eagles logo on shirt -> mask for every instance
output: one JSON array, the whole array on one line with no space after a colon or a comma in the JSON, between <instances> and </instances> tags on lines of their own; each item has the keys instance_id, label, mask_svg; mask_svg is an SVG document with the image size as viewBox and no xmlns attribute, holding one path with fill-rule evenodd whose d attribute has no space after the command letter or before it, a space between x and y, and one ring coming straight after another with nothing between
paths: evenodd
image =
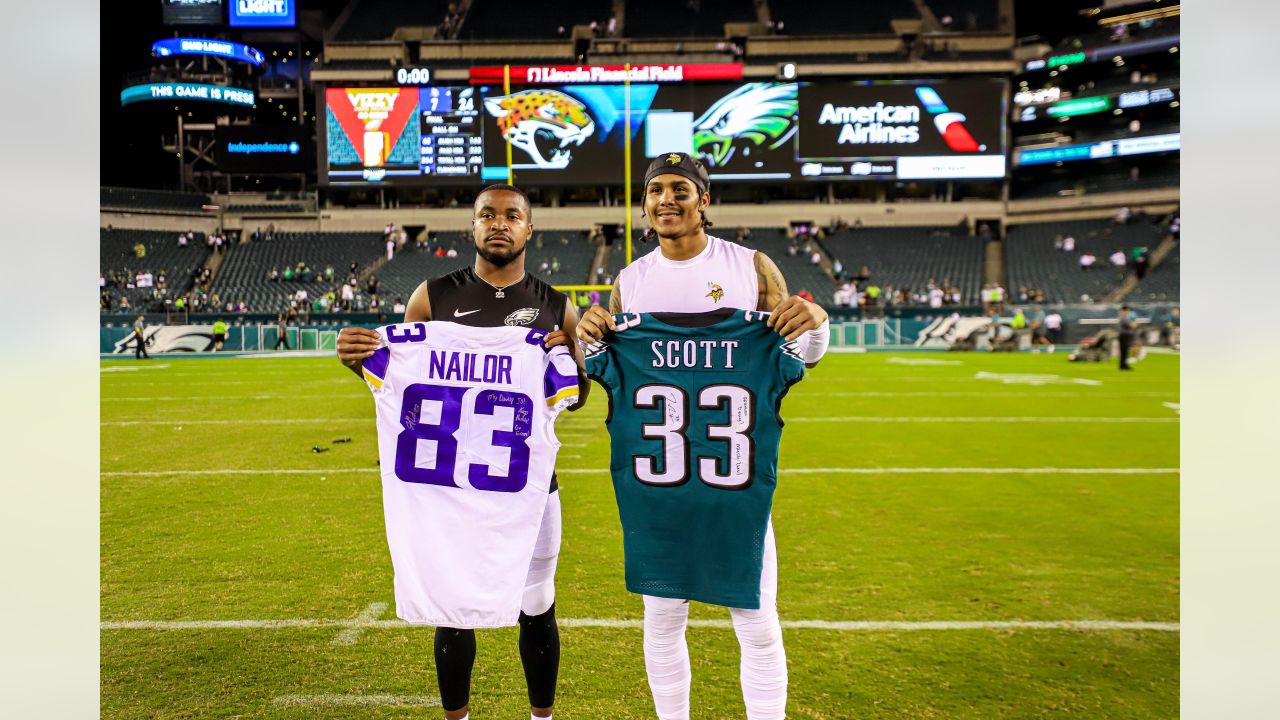
<instances>
[{"instance_id":1,"label":"eagles logo on shirt","mask_svg":"<svg viewBox=\"0 0 1280 720\"><path fill-rule=\"evenodd\" d=\"M534 321L539 313L539 309L535 308L527 307L515 311L508 315L504 320L504 325L511 326L528 325Z\"/></svg>"},{"instance_id":2,"label":"eagles logo on shirt","mask_svg":"<svg viewBox=\"0 0 1280 720\"><path fill-rule=\"evenodd\" d=\"M708 282L709 291L705 297L711 297L717 303L723 298L724 292L722 288L718 283Z\"/></svg>"}]
</instances>

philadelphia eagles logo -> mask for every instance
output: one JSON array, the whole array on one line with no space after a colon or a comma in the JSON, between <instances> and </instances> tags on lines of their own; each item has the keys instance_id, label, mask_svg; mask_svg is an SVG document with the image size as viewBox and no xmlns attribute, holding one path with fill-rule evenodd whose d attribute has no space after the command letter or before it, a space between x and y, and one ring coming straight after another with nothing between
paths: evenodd
<instances>
[{"instance_id":1,"label":"philadelphia eagles logo","mask_svg":"<svg viewBox=\"0 0 1280 720\"><path fill-rule=\"evenodd\" d=\"M711 282L706 283L710 291L703 297L710 297L717 303L723 298L724 292L722 288L719 284Z\"/></svg>"},{"instance_id":2,"label":"philadelphia eagles logo","mask_svg":"<svg viewBox=\"0 0 1280 720\"><path fill-rule=\"evenodd\" d=\"M504 320L504 325L511 326L528 325L534 321L539 313L539 309L526 307L515 311L508 315Z\"/></svg>"},{"instance_id":3,"label":"philadelphia eagles logo","mask_svg":"<svg viewBox=\"0 0 1280 720\"><path fill-rule=\"evenodd\" d=\"M748 83L717 101L694 123L693 153L701 157L708 167L723 167L739 153L745 158L753 153L775 149L793 138L798 130L798 85L794 83Z\"/></svg>"}]
</instances>

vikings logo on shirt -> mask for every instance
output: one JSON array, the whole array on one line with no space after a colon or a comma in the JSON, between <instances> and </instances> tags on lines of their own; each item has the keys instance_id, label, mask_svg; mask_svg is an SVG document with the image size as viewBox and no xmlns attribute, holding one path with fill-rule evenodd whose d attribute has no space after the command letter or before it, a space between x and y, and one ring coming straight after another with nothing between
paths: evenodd
<instances>
[{"instance_id":1,"label":"vikings logo on shirt","mask_svg":"<svg viewBox=\"0 0 1280 720\"><path fill-rule=\"evenodd\" d=\"M709 291L704 297L711 297L717 303L724 297L724 291L720 285L712 282L707 282Z\"/></svg>"},{"instance_id":2,"label":"vikings logo on shirt","mask_svg":"<svg viewBox=\"0 0 1280 720\"><path fill-rule=\"evenodd\" d=\"M532 164L519 164L514 167L545 169L564 169L572 161L572 146L581 144L594 133L595 124L582 103L567 94L553 90L526 90L506 96L496 96L485 99L485 108L495 119L502 134L513 146L527 153L532 160Z\"/></svg>"}]
</instances>

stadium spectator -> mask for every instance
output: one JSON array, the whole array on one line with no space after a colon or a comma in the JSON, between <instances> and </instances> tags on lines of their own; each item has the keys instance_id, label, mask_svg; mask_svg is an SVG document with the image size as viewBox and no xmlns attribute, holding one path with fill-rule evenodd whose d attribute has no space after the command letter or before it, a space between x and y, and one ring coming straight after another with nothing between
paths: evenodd
<instances>
[{"instance_id":1,"label":"stadium spectator","mask_svg":"<svg viewBox=\"0 0 1280 720\"><path fill-rule=\"evenodd\" d=\"M1131 208L1127 206L1123 206L1119 208L1113 222L1119 225L1127 224L1131 219L1133 215Z\"/></svg>"},{"instance_id":2,"label":"stadium spectator","mask_svg":"<svg viewBox=\"0 0 1280 720\"><path fill-rule=\"evenodd\" d=\"M188 239L186 234L180 233L177 240L177 246L181 248L188 247Z\"/></svg>"},{"instance_id":3,"label":"stadium spectator","mask_svg":"<svg viewBox=\"0 0 1280 720\"><path fill-rule=\"evenodd\" d=\"M341 309L345 311L351 311L354 298L354 294L355 288L353 284L349 282L350 283L344 283L341 288Z\"/></svg>"},{"instance_id":4,"label":"stadium spectator","mask_svg":"<svg viewBox=\"0 0 1280 720\"><path fill-rule=\"evenodd\" d=\"M145 258L147 250L145 245L140 241L133 246L133 250L135 257L140 259Z\"/></svg>"},{"instance_id":5,"label":"stadium spectator","mask_svg":"<svg viewBox=\"0 0 1280 720\"><path fill-rule=\"evenodd\" d=\"M393 305L392 312L398 314L403 314L406 308L405 304L402 298L396 297Z\"/></svg>"},{"instance_id":6,"label":"stadium spectator","mask_svg":"<svg viewBox=\"0 0 1280 720\"><path fill-rule=\"evenodd\" d=\"M1169 315L1165 320L1161 329L1160 337L1160 341L1165 344L1176 349L1180 347L1180 309L1175 307L1170 310Z\"/></svg>"},{"instance_id":7,"label":"stadium spectator","mask_svg":"<svg viewBox=\"0 0 1280 720\"><path fill-rule=\"evenodd\" d=\"M1082 271L1090 271L1096 262L1096 256L1087 251L1081 255L1079 259L1079 266Z\"/></svg>"},{"instance_id":8,"label":"stadium spectator","mask_svg":"<svg viewBox=\"0 0 1280 720\"><path fill-rule=\"evenodd\" d=\"M292 266L286 265L282 274L282 279L287 282L294 280L294 271Z\"/></svg>"},{"instance_id":9,"label":"stadium spectator","mask_svg":"<svg viewBox=\"0 0 1280 720\"><path fill-rule=\"evenodd\" d=\"M291 349L288 343L288 319L287 315L282 313L277 317L277 341L273 350L279 350L282 345L286 351Z\"/></svg>"},{"instance_id":10,"label":"stadium spectator","mask_svg":"<svg viewBox=\"0 0 1280 720\"><path fill-rule=\"evenodd\" d=\"M810 264L816 266L821 263L821 253L815 248L813 248L809 258Z\"/></svg>"},{"instance_id":11,"label":"stadium spectator","mask_svg":"<svg viewBox=\"0 0 1280 720\"><path fill-rule=\"evenodd\" d=\"M326 264L326 267L324 268L323 275L325 281L330 283L334 281L335 271L332 264Z\"/></svg>"},{"instance_id":12,"label":"stadium spectator","mask_svg":"<svg viewBox=\"0 0 1280 720\"><path fill-rule=\"evenodd\" d=\"M386 257L388 261L392 260L394 256L396 246L396 242L392 237L388 236L386 243Z\"/></svg>"},{"instance_id":13,"label":"stadium spectator","mask_svg":"<svg viewBox=\"0 0 1280 720\"><path fill-rule=\"evenodd\" d=\"M1033 306L1031 314L1027 318L1028 326L1032 334L1032 345L1034 353L1040 353L1040 346L1047 346L1051 353L1053 346L1048 337L1048 332L1046 324L1046 314L1040 305Z\"/></svg>"},{"instance_id":14,"label":"stadium spectator","mask_svg":"<svg viewBox=\"0 0 1280 720\"><path fill-rule=\"evenodd\" d=\"M133 324L133 329L135 344L135 359L149 359L149 355L146 348L145 329L145 317L142 315L138 315ZM122 310L127 308L127 297L123 297L121 305Z\"/></svg>"},{"instance_id":15,"label":"stadium spectator","mask_svg":"<svg viewBox=\"0 0 1280 720\"><path fill-rule=\"evenodd\" d=\"M1123 268L1127 265L1124 251L1117 249L1110 255L1109 260L1113 267L1119 268Z\"/></svg>"},{"instance_id":16,"label":"stadium spectator","mask_svg":"<svg viewBox=\"0 0 1280 720\"><path fill-rule=\"evenodd\" d=\"M1132 315L1131 309L1127 304L1120 308L1118 320L1119 340L1119 370L1133 370L1129 363L1129 357L1137 340L1136 323Z\"/></svg>"},{"instance_id":17,"label":"stadium spectator","mask_svg":"<svg viewBox=\"0 0 1280 720\"><path fill-rule=\"evenodd\" d=\"M212 331L213 351L216 352L221 350L225 341L227 333L227 324L220 318L213 323ZM227 308L230 309L230 303Z\"/></svg>"},{"instance_id":18,"label":"stadium spectator","mask_svg":"<svg viewBox=\"0 0 1280 720\"><path fill-rule=\"evenodd\" d=\"M1069 253L1075 251L1076 240L1072 235L1068 235L1063 239L1062 250Z\"/></svg>"},{"instance_id":19,"label":"stadium spectator","mask_svg":"<svg viewBox=\"0 0 1280 720\"><path fill-rule=\"evenodd\" d=\"M749 239L751 234L750 229L744 226L739 226L736 230L736 238L739 243L743 242Z\"/></svg>"},{"instance_id":20,"label":"stadium spectator","mask_svg":"<svg viewBox=\"0 0 1280 720\"><path fill-rule=\"evenodd\" d=\"M449 248L446 252L446 257L451 258L456 258L458 254L456 247L451 244Z\"/></svg>"},{"instance_id":21,"label":"stadium spectator","mask_svg":"<svg viewBox=\"0 0 1280 720\"><path fill-rule=\"evenodd\" d=\"M557 256L553 256L551 263L550 270L551 274L559 273L561 266Z\"/></svg>"},{"instance_id":22,"label":"stadium spectator","mask_svg":"<svg viewBox=\"0 0 1280 720\"><path fill-rule=\"evenodd\" d=\"M372 297L377 297L380 293L381 282L376 275L371 274L366 282L365 290L368 295Z\"/></svg>"}]
</instances>

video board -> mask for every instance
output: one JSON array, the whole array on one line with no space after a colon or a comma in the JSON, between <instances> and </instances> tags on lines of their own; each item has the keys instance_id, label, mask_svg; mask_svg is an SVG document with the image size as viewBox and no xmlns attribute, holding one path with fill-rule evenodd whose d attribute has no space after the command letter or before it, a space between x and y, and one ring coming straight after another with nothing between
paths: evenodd
<instances>
[{"instance_id":1,"label":"video board","mask_svg":"<svg viewBox=\"0 0 1280 720\"><path fill-rule=\"evenodd\" d=\"M631 84L629 90L622 84L571 84L503 90L495 85L328 89L321 178L332 184L493 182L507 179L507 143L518 183L531 185L621 183L626 136L629 128L633 174L641 173L653 158L675 150L694 154L706 162L713 181L999 178L1006 176L1004 82L995 78L924 83L798 82Z\"/></svg>"},{"instance_id":2,"label":"video board","mask_svg":"<svg viewBox=\"0 0 1280 720\"><path fill-rule=\"evenodd\" d=\"M162 14L162 22L167 25L219 25L223 23L222 0L161 0Z\"/></svg>"}]
</instances>

